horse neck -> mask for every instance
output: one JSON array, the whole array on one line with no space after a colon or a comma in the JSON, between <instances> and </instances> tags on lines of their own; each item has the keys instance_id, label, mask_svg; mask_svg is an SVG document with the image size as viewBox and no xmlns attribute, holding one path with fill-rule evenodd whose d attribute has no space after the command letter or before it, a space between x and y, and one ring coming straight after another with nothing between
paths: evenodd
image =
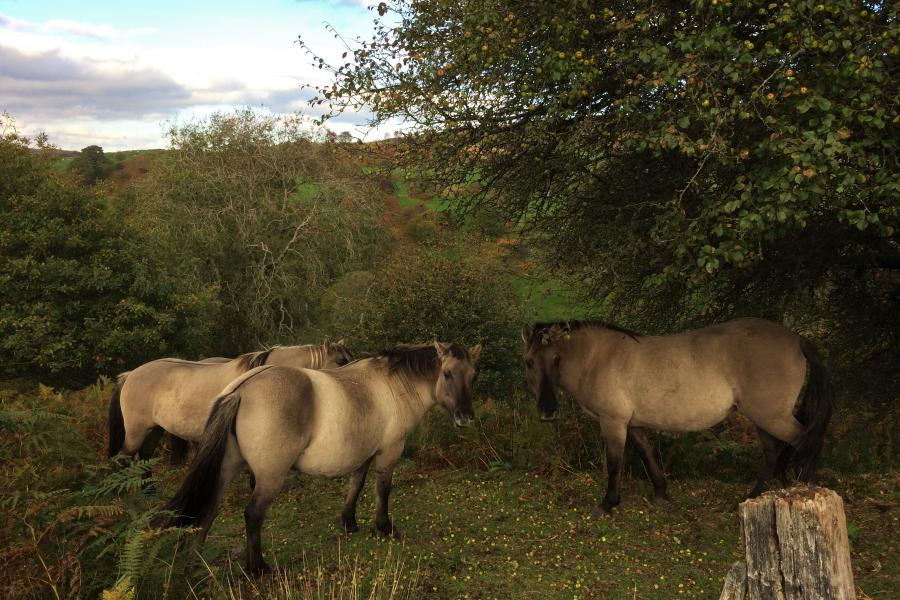
<instances>
[{"instance_id":1,"label":"horse neck","mask_svg":"<svg viewBox=\"0 0 900 600\"><path fill-rule=\"evenodd\" d=\"M390 386L393 392L394 399L401 411L407 414L412 421L412 426L419 422L427 411L437 403L434 394L434 373L425 375L413 374L403 371L388 375L391 379Z\"/></svg>"},{"instance_id":2,"label":"horse neck","mask_svg":"<svg viewBox=\"0 0 900 600\"><path fill-rule=\"evenodd\" d=\"M592 372L591 365L604 364L603 356L613 352L617 341L617 332L601 328L586 328L570 332L568 338L558 343L557 350L560 357L560 376L559 387L572 397L576 397L586 374Z\"/></svg>"},{"instance_id":3,"label":"horse neck","mask_svg":"<svg viewBox=\"0 0 900 600\"><path fill-rule=\"evenodd\" d=\"M303 345L305 346L281 347L273 348L266 364L271 364L289 366L301 368L320 369L324 366L326 355L325 349L321 346L313 345Z\"/></svg>"}]
</instances>

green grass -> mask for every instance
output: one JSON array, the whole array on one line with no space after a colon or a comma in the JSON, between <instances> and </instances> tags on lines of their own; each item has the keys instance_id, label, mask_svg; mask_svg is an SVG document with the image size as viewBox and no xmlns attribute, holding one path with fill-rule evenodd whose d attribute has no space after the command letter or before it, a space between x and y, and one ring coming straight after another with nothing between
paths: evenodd
<instances>
[{"instance_id":1,"label":"green grass","mask_svg":"<svg viewBox=\"0 0 900 600\"><path fill-rule=\"evenodd\" d=\"M448 211L454 205L454 199L450 198L445 198L435 195L428 199L419 199L411 196L410 181L402 175L403 174L398 172L394 174L395 194L399 205L404 208L413 208L424 207L431 211L438 212Z\"/></svg>"},{"instance_id":2,"label":"green grass","mask_svg":"<svg viewBox=\"0 0 900 600\"><path fill-rule=\"evenodd\" d=\"M144 150L137 150L117 151L105 153L107 157L116 162L120 162L140 155L156 155L165 152L163 149L146 149Z\"/></svg>"},{"instance_id":3,"label":"green grass","mask_svg":"<svg viewBox=\"0 0 900 600\"><path fill-rule=\"evenodd\" d=\"M319 193L320 189L319 185L314 182L307 182L299 186L293 195L297 199L303 201L307 201L312 199Z\"/></svg>"},{"instance_id":4,"label":"green grass","mask_svg":"<svg viewBox=\"0 0 900 600\"><path fill-rule=\"evenodd\" d=\"M740 558L739 530L734 508L748 489L745 483L722 483L714 479L672 481L670 488L674 502L655 505L644 499L650 485L642 479L625 479L623 501L614 518L595 520L587 515L599 495L601 483L585 473L548 477L524 471L422 470L407 460L396 470L391 515L405 536L400 541L384 540L372 531L374 505L371 479L357 511L361 530L354 534L343 534L337 523L345 491L344 482L293 475L271 509L263 532L264 552L269 562L287 567L286 578L309 577L308 565L320 563L327 573L348 559L368 573L395 559L403 563L401 584L417 586L413 598L717 598L731 564ZM872 598L887 598L900 582L897 513L886 518L860 498L847 504L858 587ZM242 511L248 495L246 478L236 480L203 553L214 572L228 570L229 549L244 543ZM846 481L865 495L890 493L891 478ZM855 492L844 490L845 497L852 498Z\"/></svg>"},{"instance_id":5,"label":"green grass","mask_svg":"<svg viewBox=\"0 0 900 600\"><path fill-rule=\"evenodd\" d=\"M71 156L69 157L65 157L57 158L52 161L53 169L58 173L63 173L68 169L75 157Z\"/></svg>"},{"instance_id":6,"label":"green grass","mask_svg":"<svg viewBox=\"0 0 900 600\"><path fill-rule=\"evenodd\" d=\"M518 293L523 306L523 316L532 321L552 321L564 319L569 319L588 316L590 310L562 280L554 279L534 279L524 275L512 275L512 282Z\"/></svg>"}]
</instances>

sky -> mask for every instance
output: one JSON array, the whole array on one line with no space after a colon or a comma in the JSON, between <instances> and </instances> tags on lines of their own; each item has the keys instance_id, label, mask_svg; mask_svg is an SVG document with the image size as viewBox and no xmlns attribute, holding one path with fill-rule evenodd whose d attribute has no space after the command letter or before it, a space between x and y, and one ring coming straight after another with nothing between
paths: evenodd
<instances>
[{"instance_id":1,"label":"sky","mask_svg":"<svg viewBox=\"0 0 900 600\"><path fill-rule=\"evenodd\" d=\"M325 28L328 22L343 36L368 38L377 12L366 9L372 2L365 0L131 0L0 0L0 110L11 115L19 132L31 136L44 131L52 144L64 149L79 149L96 143L108 151L165 147L165 123L201 118L215 111L250 106L276 113L301 113L318 116L306 101L314 94L301 85L326 83L326 73L318 69L296 41L300 36L317 53L335 64L346 47ZM389 130L368 131L366 112L341 115L327 124L332 131L347 131L365 139L381 139Z\"/></svg>"}]
</instances>

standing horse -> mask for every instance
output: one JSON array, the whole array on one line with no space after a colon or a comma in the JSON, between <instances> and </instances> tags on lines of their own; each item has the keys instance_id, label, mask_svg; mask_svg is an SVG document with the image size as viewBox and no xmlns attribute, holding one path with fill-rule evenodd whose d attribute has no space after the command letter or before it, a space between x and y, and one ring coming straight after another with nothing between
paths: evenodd
<instances>
[{"instance_id":1,"label":"standing horse","mask_svg":"<svg viewBox=\"0 0 900 600\"><path fill-rule=\"evenodd\" d=\"M280 490L291 467L307 474L334 477L351 474L349 490L341 520L346 531L357 531L356 504L370 466L374 466L377 477L377 529L384 535L398 535L388 515L388 501L394 467L402 452L406 438L430 407L440 403L458 426L468 425L473 418L472 387L480 345L467 349L457 345L436 342L432 345L395 347L337 370L325 371L269 366L256 368L231 383L216 400L197 453L183 484L164 510L175 512L174 525L185 526L197 523L201 528L200 544L207 536L228 482L244 467L249 468L255 487L244 513L247 539L247 570L253 574L270 571L261 553L260 530L266 511Z\"/></svg>"},{"instance_id":2,"label":"standing horse","mask_svg":"<svg viewBox=\"0 0 900 600\"><path fill-rule=\"evenodd\" d=\"M734 410L748 417L757 427L764 455L757 483L750 495L759 495L776 472L783 479L790 459L796 462L798 478L806 482L812 478L832 411L833 389L816 349L808 340L773 322L748 317L669 336L648 337L604 323L585 321L542 323L523 330L527 384L536 396L542 420L556 418L558 388L573 397L587 414L600 423L607 450L608 491L594 513L608 515L619 502L619 475L627 437L635 444L654 485L654 499L666 498L666 481L653 456L653 450L643 428L670 431L696 431L713 427Z\"/></svg>"},{"instance_id":3,"label":"standing horse","mask_svg":"<svg viewBox=\"0 0 900 600\"><path fill-rule=\"evenodd\" d=\"M168 358L152 361L119 376L110 402L108 419L109 431L108 456L112 457L121 452L132 457L136 452L144 461L152 456L162 434L167 432L179 440L178 444L183 447L185 441L198 441L215 399L228 384L237 377L258 366L268 364L321 369L342 366L353 360L344 340L315 345L274 347L268 350L242 355L234 359L207 359L207 363Z\"/></svg>"}]
</instances>

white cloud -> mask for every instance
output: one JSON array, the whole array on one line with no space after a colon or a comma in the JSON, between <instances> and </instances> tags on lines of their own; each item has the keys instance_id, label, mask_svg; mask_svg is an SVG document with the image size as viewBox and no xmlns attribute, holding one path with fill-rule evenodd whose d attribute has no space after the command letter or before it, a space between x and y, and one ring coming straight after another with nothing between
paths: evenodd
<instances>
[{"instance_id":1,"label":"white cloud","mask_svg":"<svg viewBox=\"0 0 900 600\"><path fill-rule=\"evenodd\" d=\"M65 148L80 148L96 142L111 150L144 147L161 147L164 143L160 123L174 118L183 118L243 106L264 107L276 113L300 112L316 118L321 113L307 104L314 93L301 84L325 84L326 73L315 68L289 35L261 39L248 36L236 38L231 43L209 42L197 37L173 42L158 36L138 42L135 37L157 32L153 29L124 29L65 19L34 23L0 15L0 109L10 113L26 133L48 132L53 143ZM335 131L349 130L360 135L370 114L364 111L342 115L328 124ZM327 45L331 37L322 35L321 47L328 54L343 51Z\"/></svg>"}]
</instances>

